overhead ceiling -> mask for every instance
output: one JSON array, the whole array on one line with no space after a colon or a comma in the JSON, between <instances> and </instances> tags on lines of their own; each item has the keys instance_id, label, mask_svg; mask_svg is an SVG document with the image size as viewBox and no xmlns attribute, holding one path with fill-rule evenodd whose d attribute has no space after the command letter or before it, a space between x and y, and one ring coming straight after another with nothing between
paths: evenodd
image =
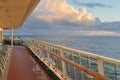
<instances>
[{"instance_id":1,"label":"overhead ceiling","mask_svg":"<svg viewBox=\"0 0 120 80\"><path fill-rule=\"evenodd\" d=\"M39 2L41 0L0 0L0 28L7 29L11 29L11 28L15 29L21 27L21 26L24 22L29 16Z\"/></svg>"}]
</instances>

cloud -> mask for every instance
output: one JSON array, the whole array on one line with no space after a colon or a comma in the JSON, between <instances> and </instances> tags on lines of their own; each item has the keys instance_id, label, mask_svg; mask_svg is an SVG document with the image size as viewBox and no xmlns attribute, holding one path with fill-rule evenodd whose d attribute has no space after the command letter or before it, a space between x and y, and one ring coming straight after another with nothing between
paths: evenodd
<instances>
[{"instance_id":1,"label":"cloud","mask_svg":"<svg viewBox=\"0 0 120 80\"><path fill-rule=\"evenodd\" d=\"M63 22L67 24L83 25L89 25L93 23L94 23L95 19L95 18L91 13L87 12L88 11L84 8L80 9L75 8L72 6L68 4L66 0L42 0L41 2L42 6L41 4L36 10L38 14L39 13L40 14L36 15L39 20L42 20L47 22L51 24L59 23L63 23Z\"/></svg>"},{"instance_id":2,"label":"cloud","mask_svg":"<svg viewBox=\"0 0 120 80\"><path fill-rule=\"evenodd\" d=\"M26 22L21 29L15 31L15 34L37 35L82 35L93 36L91 35L98 36L96 35L100 36L102 35L115 36L119 35L120 37L120 26L119 28L120 22L107 22L101 23L100 19L96 17L95 17L84 8L80 9L77 9L67 3L66 0L41 0L41 4L37 7L34 13L29 18ZM82 25L89 25L95 23L97 23L91 26L87 26L85 27Z\"/></svg>"},{"instance_id":3,"label":"cloud","mask_svg":"<svg viewBox=\"0 0 120 80\"><path fill-rule=\"evenodd\" d=\"M103 8L101 7L106 8L104 7L109 8L115 7L113 5L109 5L101 3L81 3L76 0L72 0L72 4L73 3L77 5L81 5L85 6L89 8L94 8L98 7Z\"/></svg>"},{"instance_id":4,"label":"cloud","mask_svg":"<svg viewBox=\"0 0 120 80\"><path fill-rule=\"evenodd\" d=\"M108 5L100 3L82 3L80 4L86 6L90 8L101 7L103 7L106 8L104 7L108 8L112 8L114 6L112 5Z\"/></svg>"}]
</instances>

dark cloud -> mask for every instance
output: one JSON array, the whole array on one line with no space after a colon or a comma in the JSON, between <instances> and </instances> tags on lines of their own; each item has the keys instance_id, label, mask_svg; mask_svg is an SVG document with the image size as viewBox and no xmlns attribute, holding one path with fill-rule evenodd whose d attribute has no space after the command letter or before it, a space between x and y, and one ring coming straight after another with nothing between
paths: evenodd
<instances>
[{"instance_id":1,"label":"dark cloud","mask_svg":"<svg viewBox=\"0 0 120 80\"><path fill-rule=\"evenodd\" d=\"M90 8L102 7L111 8L115 6L111 5L108 5L100 3L81 3L81 5L86 6Z\"/></svg>"},{"instance_id":2,"label":"dark cloud","mask_svg":"<svg viewBox=\"0 0 120 80\"><path fill-rule=\"evenodd\" d=\"M95 7L106 8L104 7L108 8L111 8L115 6L113 5L109 5L101 3L81 3L76 0L74 0L71 2L80 6L81 5L91 8L97 8Z\"/></svg>"}]
</instances>

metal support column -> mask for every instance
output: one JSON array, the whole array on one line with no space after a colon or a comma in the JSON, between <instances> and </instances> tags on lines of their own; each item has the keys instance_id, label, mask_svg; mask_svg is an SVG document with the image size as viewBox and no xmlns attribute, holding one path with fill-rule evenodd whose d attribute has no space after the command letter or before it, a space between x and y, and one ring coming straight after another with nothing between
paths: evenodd
<instances>
[{"instance_id":1,"label":"metal support column","mask_svg":"<svg viewBox=\"0 0 120 80\"><path fill-rule=\"evenodd\" d=\"M4 28L2 31L2 42L4 39Z\"/></svg>"},{"instance_id":2,"label":"metal support column","mask_svg":"<svg viewBox=\"0 0 120 80\"><path fill-rule=\"evenodd\" d=\"M11 47L13 47L13 27L11 30Z\"/></svg>"},{"instance_id":3,"label":"metal support column","mask_svg":"<svg viewBox=\"0 0 120 80\"><path fill-rule=\"evenodd\" d=\"M3 43L3 30L4 29L0 28L0 43Z\"/></svg>"}]
</instances>

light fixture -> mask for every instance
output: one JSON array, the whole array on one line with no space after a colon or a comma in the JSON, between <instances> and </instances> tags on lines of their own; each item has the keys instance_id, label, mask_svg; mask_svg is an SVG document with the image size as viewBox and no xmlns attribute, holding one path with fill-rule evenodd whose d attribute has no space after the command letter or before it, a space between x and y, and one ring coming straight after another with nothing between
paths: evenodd
<instances>
[{"instance_id":1,"label":"light fixture","mask_svg":"<svg viewBox=\"0 0 120 80\"><path fill-rule=\"evenodd\" d=\"M0 32L1 31L4 29L0 28Z\"/></svg>"}]
</instances>

